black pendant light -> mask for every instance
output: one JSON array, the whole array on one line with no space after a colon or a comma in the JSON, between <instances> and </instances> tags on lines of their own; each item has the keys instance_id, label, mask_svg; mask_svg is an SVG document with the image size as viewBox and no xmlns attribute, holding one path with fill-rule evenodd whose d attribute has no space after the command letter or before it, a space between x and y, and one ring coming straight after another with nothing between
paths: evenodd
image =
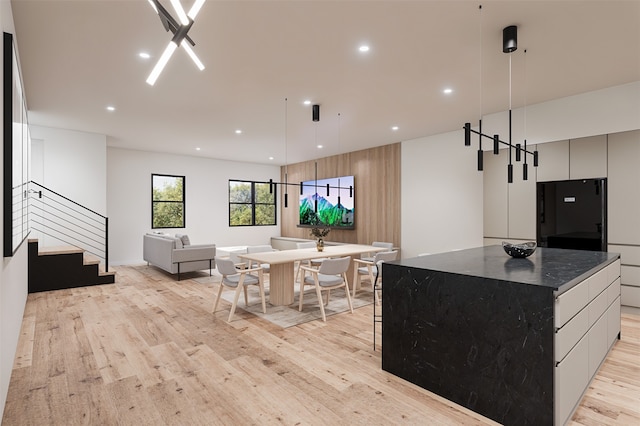
<instances>
[{"instance_id":1,"label":"black pendant light","mask_svg":"<svg viewBox=\"0 0 640 426\"><path fill-rule=\"evenodd\" d=\"M500 144L507 145L509 149L509 162L507 168L507 179L508 183L513 183L513 151L515 148L515 161L519 163L524 155L523 174L523 180L528 180L528 171L527 154L533 157L534 168L538 166L538 151L528 151L526 137L524 140L524 146L519 143L514 145L512 141L512 100L511 85L512 69L511 54L517 50L517 25L511 25L503 28L503 52L510 54L509 59L509 99L508 122L508 142L501 141L499 135L495 134L492 136L487 135L482 132L482 113L477 131L471 128L471 123L464 123L464 142L465 146L471 146L471 133L476 133L479 137L477 168L479 171L483 170L483 154L481 141L483 137L493 141L493 153L498 156ZM478 7L481 11L482 6Z\"/></svg>"}]
</instances>

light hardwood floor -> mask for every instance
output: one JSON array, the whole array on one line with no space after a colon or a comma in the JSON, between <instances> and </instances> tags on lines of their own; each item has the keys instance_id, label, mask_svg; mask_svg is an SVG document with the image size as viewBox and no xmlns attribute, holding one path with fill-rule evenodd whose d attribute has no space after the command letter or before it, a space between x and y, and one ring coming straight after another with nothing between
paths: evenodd
<instances>
[{"instance_id":1,"label":"light hardwood floor","mask_svg":"<svg viewBox=\"0 0 640 426\"><path fill-rule=\"evenodd\" d=\"M229 304L223 301L217 314L210 313L217 284L201 284L188 278L178 282L152 267L117 267L117 284L33 294L29 295L2 425L156 425L341 424L482 425L495 423L381 370L380 352L372 349L372 306L329 317L326 323L315 321L283 330L238 308L235 321L227 323ZM572 421L576 425L640 425L640 316L624 312L622 319L622 340L617 342L588 390Z\"/></svg>"}]
</instances>

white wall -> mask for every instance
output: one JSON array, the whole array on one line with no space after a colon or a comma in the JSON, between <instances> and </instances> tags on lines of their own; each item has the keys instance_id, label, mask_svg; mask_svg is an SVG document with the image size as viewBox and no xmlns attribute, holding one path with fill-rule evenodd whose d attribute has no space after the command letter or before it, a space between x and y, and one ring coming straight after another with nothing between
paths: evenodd
<instances>
[{"instance_id":1,"label":"white wall","mask_svg":"<svg viewBox=\"0 0 640 426\"><path fill-rule=\"evenodd\" d=\"M421 253L433 253L482 246L483 216L483 178L481 173L476 170L476 150L464 146L464 135L462 130L429 137L402 142L401 155L401 228L402 258L413 257Z\"/></svg>"},{"instance_id":2,"label":"white wall","mask_svg":"<svg viewBox=\"0 0 640 426\"><path fill-rule=\"evenodd\" d=\"M280 236L279 221L277 226L243 227L228 227L228 179L267 181L271 179L277 182L280 176L280 167L202 158L122 149L109 147L107 151L107 194L109 223L110 265L142 263L142 236L151 230L151 173L186 176L186 229L163 230L169 233L187 233L193 244L212 242L219 247L228 246L269 244L271 236Z\"/></svg>"},{"instance_id":3,"label":"white wall","mask_svg":"<svg viewBox=\"0 0 640 426\"><path fill-rule=\"evenodd\" d=\"M27 244L23 243L13 257L3 259L0 274L0 419L4 410L10 379L26 301L28 288L27 281ZM0 26L3 31L14 33L14 27L10 1L0 1ZM3 89L0 84L0 99L4 96ZM0 223L2 223L2 209L0 209ZM0 66L0 81L2 81L2 70ZM4 237L0 226L0 239ZM0 149L0 165L2 160L2 153ZM0 115L0 126L2 126L2 119ZM0 176L0 186L2 182L2 176Z\"/></svg>"},{"instance_id":4,"label":"white wall","mask_svg":"<svg viewBox=\"0 0 640 426\"><path fill-rule=\"evenodd\" d=\"M106 215L106 135L38 126L30 126L32 140L31 145L31 179L41 185L66 197L99 214ZM33 219L43 222L54 231L47 234L37 231L43 226L34 226L29 237L38 239L40 247L85 243L85 249L94 243L83 237L65 237L64 242L52 236L67 234L66 230L58 226L52 221L34 215ZM34 213L42 214L44 212L32 209ZM95 250L94 254L99 255L101 250Z\"/></svg>"},{"instance_id":5,"label":"white wall","mask_svg":"<svg viewBox=\"0 0 640 426\"><path fill-rule=\"evenodd\" d=\"M528 106L526 107L526 136L524 126L525 108L519 108L512 111L512 142L522 141L526 137L528 144L534 144L628 131L640 128L640 81L595 91ZM503 142L508 140L508 111L483 116L483 132L490 135L499 134ZM487 150L492 149L491 141L483 142L483 148ZM471 124L477 123L478 117L470 117ZM474 140L473 147L478 144Z\"/></svg>"},{"instance_id":6,"label":"white wall","mask_svg":"<svg viewBox=\"0 0 640 426\"><path fill-rule=\"evenodd\" d=\"M32 179L40 184L69 198L105 216L107 209L107 199L106 195L107 177L106 135L38 126L30 126L31 136L34 141L32 145Z\"/></svg>"}]
</instances>

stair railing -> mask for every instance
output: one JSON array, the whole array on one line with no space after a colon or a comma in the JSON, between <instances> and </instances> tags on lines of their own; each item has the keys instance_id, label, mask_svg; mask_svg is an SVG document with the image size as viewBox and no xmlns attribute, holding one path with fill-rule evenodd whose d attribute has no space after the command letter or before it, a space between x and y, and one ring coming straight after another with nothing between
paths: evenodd
<instances>
[{"instance_id":1,"label":"stair railing","mask_svg":"<svg viewBox=\"0 0 640 426\"><path fill-rule=\"evenodd\" d=\"M65 244L76 246L95 256L104 262L105 272L108 272L108 218L34 181L29 181L29 207L28 212L30 229L52 238Z\"/></svg>"}]
</instances>

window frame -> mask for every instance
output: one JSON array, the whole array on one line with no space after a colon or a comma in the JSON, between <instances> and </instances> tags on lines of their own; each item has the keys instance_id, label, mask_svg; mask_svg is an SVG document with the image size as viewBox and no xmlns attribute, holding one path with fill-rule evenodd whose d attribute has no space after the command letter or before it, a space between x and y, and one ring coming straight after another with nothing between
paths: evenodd
<instances>
[{"instance_id":1,"label":"window frame","mask_svg":"<svg viewBox=\"0 0 640 426\"><path fill-rule=\"evenodd\" d=\"M256 202L256 184L265 184L269 186L270 182L235 179L228 179L228 201L229 205L228 212L228 221L229 227L234 227L269 226L277 226L277 185L273 184L273 203L262 203ZM238 202L231 202L231 183L249 183L251 186L251 201L246 203ZM251 224L231 224L232 213L232 205L249 205L251 209ZM273 206L274 219L273 223L267 224L256 224L256 206Z\"/></svg>"},{"instance_id":2,"label":"window frame","mask_svg":"<svg viewBox=\"0 0 640 426\"><path fill-rule=\"evenodd\" d=\"M151 229L186 229L186 176L180 175L172 175L168 174L152 173L151 176ZM182 179L182 201L165 200L167 201L159 200L154 200L154 176L162 177L175 178ZM182 205L182 226L172 226L168 227L160 226L154 226L154 207L156 203L174 203Z\"/></svg>"}]
</instances>

